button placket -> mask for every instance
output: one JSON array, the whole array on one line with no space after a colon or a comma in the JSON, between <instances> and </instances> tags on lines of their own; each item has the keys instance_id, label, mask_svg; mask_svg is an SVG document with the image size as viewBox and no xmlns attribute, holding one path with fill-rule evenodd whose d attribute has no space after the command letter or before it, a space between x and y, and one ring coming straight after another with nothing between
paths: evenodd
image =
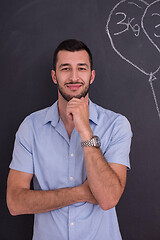
<instances>
[{"instance_id":1,"label":"button placket","mask_svg":"<svg viewBox=\"0 0 160 240\"><path fill-rule=\"evenodd\" d=\"M70 140L69 149L69 161L68 159L69 163L69 183L70 187L74 187L75 185L75 149L76 139L74 139L75 137L75 131L73 130Z\"/></svg>"},{"instance_id":2,"label":"button placket","mask_svg":"<svg viewBox=\"0 0 160 240\"><path fill-rule=\"evenodd\" d=\"M74 129L71 136L69 146L68 162L69 169L68 176L69 186L71 187L75 187L76 185L75 181L76 173L75 171L76 167L76 157L75 150L76 152L76 147L77 131ZM76 210L74 205L70 205L69 208L69 217L68 221L69 233L69 239L73 240L75 239L76 229L76 225L75 212Z\"/></svg>"},{"instance_id":3,"label":"button placket","mask_svg":"<svg viewBox=\"0 0 160 240\"><path fill-rule=\"evenodd\" d=\"M75 173L75 158L73 153L69 154L69 180L72 187L74 186L73 183L74 185Z\"/></svg>"},{"instance_id":4,"label":"button placket","mask_svg":"<svg viewBox=\"0 0 160 240\"><path fill-rule=\"evenodd\" d=\"M69 235L69 239L73 240L77 238L75 238L76 234L76 224L75 213L76 209L75 209L74 205L70 205L69 208L69 217L68 221Z\"/></svg>"}]
</instances>

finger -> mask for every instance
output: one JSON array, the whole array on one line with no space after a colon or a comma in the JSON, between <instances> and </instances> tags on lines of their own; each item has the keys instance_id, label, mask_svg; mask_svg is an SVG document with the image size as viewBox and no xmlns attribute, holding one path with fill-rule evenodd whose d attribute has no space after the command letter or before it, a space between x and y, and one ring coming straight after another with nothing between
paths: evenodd
<instances>
[{"instance_id":1,"label":"finger","mask_svg":"<svg viewBox=\"0 0 160 240\"><path fill-rule=\"evenodd\" d=\"M78 103L76 104L80 103L87 102L89 101L83 97L82 98L78 99L80 98L73 98L67 103Z\"/></svg>"},{"instance_id":2,"label":"finger","mask_svg":"<svg viewBox=\"0 0 160 240\"><path fill-rule=\"evenodd\" d=\"M74 107L80 106L84 106L82 107L87 106L88 108L88 102L84 99L85 100L79 99L78 101L76 100L70 101L67 103L67 107L70 106L76 106Z\"/></svg>"},{"instance_id":3,"label":"finger","mask_svg":"<svg viewBox=\"0 0 160 240\"><path fill-rule=\"evenodd\" d=\"M71 111L67 111L66 114L69 119L73 121L73 115Z\"/></svg>"}]
</instances>

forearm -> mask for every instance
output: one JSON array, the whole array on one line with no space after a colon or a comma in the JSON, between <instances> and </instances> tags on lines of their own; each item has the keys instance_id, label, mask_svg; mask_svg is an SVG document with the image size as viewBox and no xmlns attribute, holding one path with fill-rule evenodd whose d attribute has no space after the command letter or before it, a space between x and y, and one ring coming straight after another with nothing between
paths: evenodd
<instances>
[{"instance_id":1,"label":"forearm","mask_svg":"<svg viewBox=\"0 0 160 240\"><path fill-rule=\"evenodd\" d=\"M108 164L102 155L101 150L94 147L90 147L84 146L84 155L87 173L87 178L90 189L95 198L100 206L105 210L109 209L115 206L119 200L122 193L124 189L126 176L126 167L116 163L114 167ZM79 134L82 142L90 140L93 136L92 130L90 126L89 118L89 114L88 95L85 99L83 98L80 99L74 98L68 102L66 111L68 118L72 117L75 127Z\"/></svg>"},{"instance_id":2,"label":"forearm","mask_svg":"<svg viewBox=\"0 0 160 240\"><path fill-rule=\"evenodd\" d=\"M121 183L120 179L114 171L106 161L103 156L100 149L99 148L89 147L84 147L84 154L86 166L88 183L91 190L95 198L103 209L106 210L111 208L115 206L118 202L120 198L124 188Z\"/></svg>"},{"instance_id":3,"label":"forearm","mask_svg":"<svg viewBox=\"0 0 160 240\"><path fill-rule=\"evenodd\" d=\"M85 201L85 196L82 190L83 190L81 186L77 186L79 187L69 188L58 189L56 190L42 191L26 189L16 189L9 193L7 199L8 205L10 212L13 215L26 214L31 214L47 212L53 210L67 206L78 202Z\"/></svg>"}]
</instances>

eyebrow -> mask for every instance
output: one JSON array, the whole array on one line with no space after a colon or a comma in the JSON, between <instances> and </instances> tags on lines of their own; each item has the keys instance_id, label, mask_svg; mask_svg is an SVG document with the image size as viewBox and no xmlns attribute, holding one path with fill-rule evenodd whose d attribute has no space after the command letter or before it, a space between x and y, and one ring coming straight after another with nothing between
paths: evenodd
<instances>
[{"instance_id":1,"label":"eyebrow","mask_svg":"<svg viewBox=\"0 0 160 240\"><path fill-rule=\"evenodd\" d=\"M65 64L60 64L59 69L66 66L71 66L71 64L67 63L63 63ZM81 66L86 66L89 70L89 68L88 64L84 63L79 63L76 65Z\"/></svg>"},{"instance_id":2,"label":"eyebrow","mask_svg":"<svg viewBox=\"0 0 160 240\"><path fill-rule=\"evenodd\" d=\"M87 66L85 67L89 68L88 64L84 63L79 63L78 66Z\"/></svg>"},{"instance_id":3,"label":"eyebrow","mask_svg":"<svg viewBox=\"0 0 160 240\"><path fill-rule=\"evenodd\" d=\"M61 68L66 66L70 66L70 64L69 63L66 63L62 64L58 67Z\"/></svg>"}]
</instances>

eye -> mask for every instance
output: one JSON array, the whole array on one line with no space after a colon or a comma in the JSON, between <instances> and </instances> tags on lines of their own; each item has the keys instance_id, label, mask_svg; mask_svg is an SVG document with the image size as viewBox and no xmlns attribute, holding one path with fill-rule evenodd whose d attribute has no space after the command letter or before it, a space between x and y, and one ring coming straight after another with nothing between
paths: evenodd
<instances>
[{"instance_id":1,"label":"eye","mask_svg":"<svg viewBox=\"0 0 160 240\"><path fill-rule=\"evenodd\" d=\"M85 71L87 69L84 67L79 67L80 72L81 71Z\"/></svg>"},{"instance_id":2,"label":"eye","mask_svg":"<svg viewBox=\"0 0 160 240\"><path fill-rule=\"evenodd\" d=\"M64 67L66 68L62 68L61 71L69 71L71 69L68 67Z\"/></svg>"}]
</instances>

